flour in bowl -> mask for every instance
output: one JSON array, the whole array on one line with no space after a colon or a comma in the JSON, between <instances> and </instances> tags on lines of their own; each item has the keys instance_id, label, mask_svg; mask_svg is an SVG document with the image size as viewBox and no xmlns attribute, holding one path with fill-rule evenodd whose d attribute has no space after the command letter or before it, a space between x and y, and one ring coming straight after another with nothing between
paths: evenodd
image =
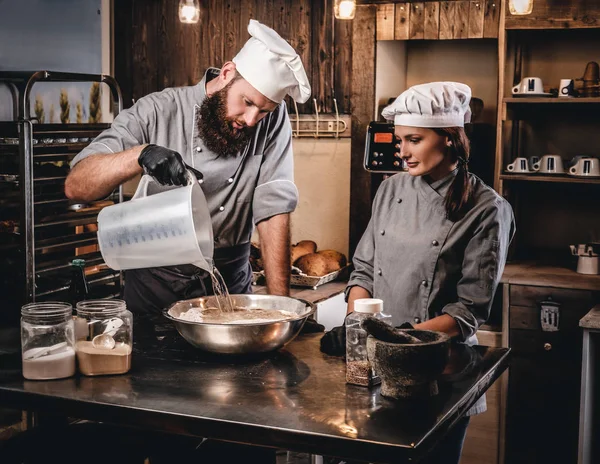
<instances>
[{"instance_id":1,"label":"flour in bowl","mask_svg":"<svg viewBox=\"0 0 600 464\"><path fill-rule=\"evenodd\" d=\"M246 324L267 323L281 321L296 317L295 313L283 310L265 309L254 309L236 308L232 311L223 312L218 308L209 308L205 309L199 308L191 308L187 311L178 315L172 314L170 315L184 321L204 323L223 324Z\"/></svg>"}]
</instances>

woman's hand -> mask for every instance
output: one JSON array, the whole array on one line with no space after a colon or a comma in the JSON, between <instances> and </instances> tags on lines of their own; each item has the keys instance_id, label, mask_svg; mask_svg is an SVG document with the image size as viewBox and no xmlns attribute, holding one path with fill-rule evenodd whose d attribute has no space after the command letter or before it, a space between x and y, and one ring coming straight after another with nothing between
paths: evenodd
<instances>
[{"instance_id":1,"label":"woman's hand","mask_svg":"<svg viewBox=\"0 0 600 464\"><path fill-rule=\"evenodd\" d=\"M454 318L447 314L446 313L418 324L414 324L414 329L423 330L429 330L443 332L447 334L451 337L455 337L460 335L460 330L458 325Z\"/></svg>"}]
</instances>

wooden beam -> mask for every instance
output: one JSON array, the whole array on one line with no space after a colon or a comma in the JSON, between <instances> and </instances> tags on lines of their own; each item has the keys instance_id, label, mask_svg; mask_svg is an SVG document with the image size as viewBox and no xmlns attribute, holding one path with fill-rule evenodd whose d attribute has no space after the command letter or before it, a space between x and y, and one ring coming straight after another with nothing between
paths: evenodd
<instances>
[{"instance_id":1,"label":"wooden beam","mask_svg":"<svg viewBox=\"0 0 600 464\"><path fill-rule=\"evenodd\" d=\"M483 33L484 38L497 38L499 31L500 4L500 0L485 0L484 22L484 26Z\"/></svg>"},{"instance_id":2,"label":"wooden beam","mask_svg":"<svg viewBox=\"0 0 600 464\"><path fill-rule=\"evenodd\" d=\"M535 0L533 6L532 14L520 16L511 14L506 7L506 15L505 19L506 29L556 29L579 28L600 28L600 3L596 0L571 0L567 1L545 0Z\"/></svg>"},{"instance_id":3,"label":"wooden beam","mask_svg":"<svg viewBox=\"0 0 600 464\"><path fill-rule=\"evenodd\" d=\"M437 40L439 37L440 8L440 2L428 2L424 3L424 39L432 39Z\"/></svg>"},{"instance_id":4,"label":"wooden beam","mask_svg":"<svg viewBox=\"0 0 600 464\"><path fill-rule=\"evenodd\" d=\"M454 38L455 19L456 13L456 1L444 1L440 3L440 15L439 38L441 40L448 40Z\"/></svg>"},{"instance_id":5,"label":"wooden beam","mask_svg":"<svg viewBox=\"0 0 600 464\"><path fill-rule=\"evenodd\" d=\"M394 33L395 40L409 40L409 29L410 7L410 3L396 3L395 6Z\"/></svg>"},{"instance_id":6,"label":"wooden beam","mask_svg":"<svg viewBox=\"0 0 600 464\"><path fill-rule=\"evenodd\" d=\"M410 3L409 34L409 39L413 40L416 39L424 39L424 5L421 1L417 3Z\"/></svg>"},{"instance_id":7,"label":"wooden beam","mask_svg":"<svg viewBox=\"0 0 600 464\"><path fill-rule=\"evenodd\" d=\"M349 251L352 256L370 218L371 212L371 175L363 169L366 129L369 123L374 118L375 109L376 47L376 21L377 7L369 5L357 6L356 16L353 22L353 35L351 87L352 115L350 206L350 224Z\"/></svg>"},{"instance_id":8,"label":"wooden beam","mask_svg":"<svg viewBox=\"0 0 600 464\"><path fill-rule=\"evenodd\" d=\"M468 38L483 38L484 16L485 9L485 5L483 0L471 0L469 12Z\"/></svg>"},{"instance_id":9,"label":"wooden beam","mask_svg":"<svg viewBox=\"0 0 600 464\"><path fill-rule=\"evenodd\" d=\"M393 3L385 3L377 6L377 19L376 17L377 26L376 30L377 36L377 40L394 40L394 26L395 8Z\"/></svg>"}]
</instances>

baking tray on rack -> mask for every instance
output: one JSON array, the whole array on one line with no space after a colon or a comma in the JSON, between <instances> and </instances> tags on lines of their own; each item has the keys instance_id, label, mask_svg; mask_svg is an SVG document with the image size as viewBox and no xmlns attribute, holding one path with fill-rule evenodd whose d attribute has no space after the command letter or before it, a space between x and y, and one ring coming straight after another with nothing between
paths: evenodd
<instances>
[{"instance_id":1,"label":"baking tray on rack","mask_svg":"<svg viewBox=\"0 0 600 464\"><path fill-rule=\"evenodd\" d=\"M321 276L310 276L303 273L296 267L292 266L292 273L290 279L291 286L311 288L316 290L318 287L325 284L336 280L346 275L352 266L351 263L337 270ZM259 272L255 271L253 273L253 284L260 285L264 282L264 271Z\"/></svg>"}]
</instances>

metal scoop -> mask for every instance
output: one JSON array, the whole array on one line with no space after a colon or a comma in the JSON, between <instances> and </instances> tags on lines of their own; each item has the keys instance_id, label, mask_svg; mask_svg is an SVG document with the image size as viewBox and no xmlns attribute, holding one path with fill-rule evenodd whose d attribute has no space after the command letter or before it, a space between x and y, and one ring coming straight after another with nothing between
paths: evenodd
<instances>
[{"instance_id":1,"label":"metal scoop","mask_svg":"<svg viewBox=\"0 0 600 464\"><path fill-rule=\"evenodd\" d=\"M123 325L123 321L119 318L113 318L108 320L105 328L103 333L95 336L92 340L92 346L98 349L105 350L113 350L116 344L114 338L113 338L119 328Z\"/></svg>"}]
</instances>

